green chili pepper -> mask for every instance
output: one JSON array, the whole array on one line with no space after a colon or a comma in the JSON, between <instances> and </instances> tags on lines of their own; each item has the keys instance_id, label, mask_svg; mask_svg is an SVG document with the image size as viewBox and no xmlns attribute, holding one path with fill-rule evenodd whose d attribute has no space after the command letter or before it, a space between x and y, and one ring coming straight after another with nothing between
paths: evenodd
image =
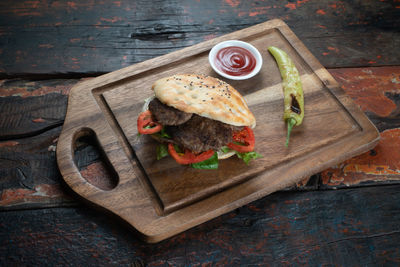
<instances>
[{"instance_id":1,"label":"green chili pepper","mask_svg":"<svg viewBox=\"0 0 400 267\"><path fill-rule=\"evenodd\" d=\"M278 65L281 74L284 93L284 114L283 118L287 125L287 129L286 147L288 146L290 134L293 126L298 126L302 123L304 116L304 99L302 85L299 73L294 64L290 58L285 52L278 48L272 46L268 47L268 51L273 55Z\"/></svg>"}]
</instances>

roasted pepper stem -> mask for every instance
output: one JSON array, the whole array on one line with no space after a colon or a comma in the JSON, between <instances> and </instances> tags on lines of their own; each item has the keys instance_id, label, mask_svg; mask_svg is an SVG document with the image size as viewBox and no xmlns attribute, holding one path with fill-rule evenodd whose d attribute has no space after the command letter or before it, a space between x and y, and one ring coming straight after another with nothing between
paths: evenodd
<instances>
[{"instance_id":1,"label":"roasted pepper stem","mask_svg":"<svg viewBox=\"0 0 400 267\"><path fill-rule=\"evenodd\" d=\"M294 125L296 124L296 120L292 118L290 118L286 121L287 123L287 136L285 146L288 147L289 142L290 134Z\"/></svg>"},{"instance_id":2,"label":"roasted pepper stem","mask_svg":"<svg viewBox=\"0 0 400 267\"><path fill-rule=\"evenodd\" d=\"M284 113L283 117L284 121L288 124L288 132L286 140L286 146L288 146L290 134L293 126L298 126L302 123L304 116L304 99L302 85L299 73L294 64L290 58L285 52L280 49L272 46L268 47L268 51L273 55L278 65L282 79L282 84L284 92Z\"/></svg>"}]
</instances>

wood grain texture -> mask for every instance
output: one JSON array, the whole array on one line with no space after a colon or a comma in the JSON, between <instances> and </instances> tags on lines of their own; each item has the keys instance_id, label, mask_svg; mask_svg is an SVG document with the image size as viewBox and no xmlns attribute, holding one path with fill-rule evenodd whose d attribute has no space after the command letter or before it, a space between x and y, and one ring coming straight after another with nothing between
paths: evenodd
<instances>
[{"instance_id":1,"label":"wood grain texture","mask_svg":"<svg viewBox=\"0 0 400 267\"><path fill-rule=\"evenodd\" d=\"M63 181L56 163L56 149L57 143L61 130L61 125L52 129L48 129L42 133L32 137L0 142L0 210L7 210L33 208L41 208L58 206L75 205L76 201L71 197L72 193ZM109 176L101 155L99 148L94 144L92 139L78 140L74 156L77 167L85 178L93 184L104 190L109 189L112 184L112 177Z\"/></svg>"},{"instance_id":2,"label":"wood grain texture","mask_svg":"<svg viewBox=\"0 0 400 267\"><path fill-rule=\"evenodd\" d=\"M61 126L46 131L36 136L0 142L0 211L38 208L55 207L77 205L78 201L63 181L56 164L56 148L59 135L61 131ZM114 184L112 177L109 176L108 167L102 160L101 152L92 138L83 138L78 141L74 156L77 167L80 171L83 177L91 183L102 189L111 190ZM286 188L287 191L298 190L308 190L315 189L318 184L318 179L315 176L310 182L306 181L295 186Z\"/></svg>"},{"instance_id":3,"label":"wood grain texture","mask_svg":"<svg viewBox=\"0 0 400 267\"><path fill-rule=\"evenodd\" d=\"M376 68L356 68L347 71L340 69L333 69L329 72L340 82L342 88L368 116L373 121L377 128L381 131L400 127L400 66L392 66L394 67Z\"/></svg>"},{"instance_id":4,"label":"wood grain texture","mask_svg":"<svg viewBox=\"0 0 400 267\"><path fill-rule=\"evenodd\" d=\"M281 20L274 20L184 49L184 50L151 60L78 84L71 91L66 119L57 147L57 159L60 170L67 184L78 194L89 201L114 213L137 229L145 240L151 242L159 241L265 195L283 188L345 159L367 150L375 145L379 137L378 132L365 116L340 89L334 80ZM236 89L240 87L256 117L261 118L255 131L258 141L257 149L265 155L250 166L238 164L237 159L222 161L219 170L209 172L199 171L173 164L171 160L154 162L151 147L155 145L146 138L139 142L135 141L137 134L132 119L138 114L144 100L151 92L146 86L150 87L150 81L170 73L178 73L188 69L196 73L207 73L207 54L214 44L227 39L240 39L250 42L262 51L269 45L275 45L284 49L293 58L302 76L306 90L305 97L308 102L306 111L308 120L292 134L292 146L287 150L282 149L285 136L285 127L281 117L282 93L278 69L271 64L264 64L265 68L257 77L246 83L232 83ZM76 138L85 134L95 135L118 176L119 184L111 191L100 190L82 177L75 166L72 151ZM282 145L278 146L280 138Z\"/></svg>"},{"instance_id":5,"label":"wood grain texture","mask_svg":"<svg viewBox=\"0 0 400 267\"><path fill-rule=\"evenodd\" d=\"M381 140L375 148L363 154L343 162L326 170L321 173L321 188L332 187L336 188L341 187L347 187L354 184L367 185L371 185L377 180L388 183L394 182L400 180L400 129L392 129L381 132Z\"/></svg>"},{"instance_id":6,"label":"wood grain texture","mask_svg":"<svg viewBox=\"0 0 400 267\"><path fill-rule=\"evenodd\" d=\"M38 135L48 130L62 125L66 113L66 109L68 94L71 87L76 84L78 80L74 79L58 79L35 81L14 79L12 80L0 80L0 140L12 139Z\"/></svg>"},{"instance_id":7,"label":"wood grain texture","mask_svg":"<svg viewBox=\"0 0 400 267\"><path fill-rule=\"evenodd\" d=\"M275 18L283 19L294 31L325 67L341 67L395 65L400 61L397 49L400 45L400 12L397 1L358 0L354 1L278 1L274 0L262 1L251 0L219 1L208 0L150 1L143 0L131 2L126 0L116 1L22 1L0 1L0 72L2 76L27 74L50 75L78 73L91 74L109 72L207 40Z\"/></svg>"},{"instance_id":8,"label":"wood grain texture","mask_svg":"<svg viewBox=\"0 0 400 267\"><path fill-rule=\"evenodd\" d=\"M341 86L350 97L355 101L374 123L380 131L381 139L377 146L372 150L344 162L326 170L321 173L321 188L330 188L346 187L357 184L364 186L372 185L378 180L384 183L391 183L400 180L400 151L399 147L400 135L399 129L400 123L400 67L388 67L386 68L377 68L361 69L355 68L347 72L340 69L335 69L329 70L332 74L341 84Z\"/></svg>"},{"instance_id":9,"label":"wood grain texture","mask_svg":"<svg viewBox=\"0 0 400 267\"><path fill-rule=\"evenodd\" d=\"M378 266L398 266L400 262L398 216L399 207L398 186L384 184L397 183L399 169L397 156L399 135L399 95L396 85L400 78L400 72L388 65L399 65L399 3L395 0L338 1L334 0L277 1L273 0L253 1L235 0L119 1L47 1L0 1L0 78L23 78L0 81L1 106L8 116L0 116L0 266L107 265L114 266L206 266L267 265ZM158 244L144 244L116 219L78 203L75 196L69 199L69 189L63 185L55 163L55 145L65 113L65 100L68 91L81 77L94 76L136 63L256 24L274 18L281 18L288 24L325 67L347 67L329 70L345 91L361 108L381 132L381 141L375 149L336 166L311 179L304 188L305 182L298 182L301 189L313 188L317 191L299 193L291 191L275 193ZM95 149L79 141L75 156L78 168L91 184L102 183L105 168ZM383 66L379 68L351 69L356 66ZM68 205L73 208L47 208ZM69 80L53 79L62 77Z\"/></svg>"},{"instance_id":10,"label":"wood grain texture","mask_svg":"<svg viewBox=\"0 0 400 267\"><path fill-rule=\"evenodd\" d=\"M39 163L45 158L51 162L55 162L56 141L61 131L60 126L54 135L46 121L37 123L41 128L32 127L32 120L37 109L35 105L29 105L30 109L19 105L23 101L14 101L18 98L23 98L30 102L35 102L37 97L46 95L67 94L72 86L80 81L76 79L62 80L58 79L33 81L29 80L5 80L1 82L0 92L4 106L14 107L14 112L4 116L0 116L0 125L5 125L4 120L13 121L13 127L4 127L0 132L2 140L6 134L14 139L1 141L0 146L1 183L0 209L13 209L69 205L72 201L68 196L66 188L61 186L61 179L55 165ZM342 187L369 186L378 184L399 183L398 176L376 171L358 162L367 157L371 166L380 167L396 172L400 172L393 154L399 150L393 149L397 143L396 135L399 125L397 111L399 107L398 95L400 76L400 67L380 67L376 68L359 68L331 69L327 71L338 81L342 88L367 115L381 131L387 131L386 135L393 135L395 139L382 137L377 148L358 157L352 162L352 166L357 166L356 172L348 168L344 168L347 164L340 164L314 177L310 181L306 180L282 190L314 190ZM82 171L82 175L96 184L95 180L107 182L101 157L91 145L91 139L87 143L81 142L78 148L76 157L78 168ZM56 114L59 119L64 118L66 114L61 114L59 106L52 106L51 114ZM20 138L10 135L10 131L17 132L25 138ZM32 129L38 130L42 134L33 133ZM18 169L22 170L25 175L19 175ZM40 165L40 174L35 168ZM22 117L20 110L24 111ZM386 148L377 150L382 146ZM29 164L25 159L29 158Z\"/></svg>"},{"instance_id":11,"label":"wood grain texture","mask_svg":"<svg viewBox=\"0 0 400 267\"><path fill-rule=\"evenodd\" d=\"M400 264L400 252L398 244L400 237L400 227L398 223L400 219L400 185L306 192L275 193L157 244L145 244L130 233L130 229L115 219L85 206L62 208L0 212L0 261L6 266L20 265L43 266L49 265L74 266L83 264L93 266L107 265L112 266L205 266L246 266L250 265L275 266L316 266L320 265L331 266L359 265L364 266L395 266Z\"/></svg>"}]
</instances>

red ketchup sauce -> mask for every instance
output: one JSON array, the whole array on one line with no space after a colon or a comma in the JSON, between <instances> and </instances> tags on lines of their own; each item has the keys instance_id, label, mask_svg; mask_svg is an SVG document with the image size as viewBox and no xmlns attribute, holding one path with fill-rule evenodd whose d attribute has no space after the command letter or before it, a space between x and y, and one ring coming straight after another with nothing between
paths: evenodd
<instances>
[{"instance_id":1,"label":"red ketchup sauce","mask_svg":"<svg viewBox=\"0 0 400 267\"><path fill-rule=\"evenodd\" d=\"M243 76L248 74L252 72L256 65L256 60L251 52L244 48L235 46L227 47L220 49L216 56L215 61L215 65L220 71L233 76Z\"/></svg>"}]
</instances>

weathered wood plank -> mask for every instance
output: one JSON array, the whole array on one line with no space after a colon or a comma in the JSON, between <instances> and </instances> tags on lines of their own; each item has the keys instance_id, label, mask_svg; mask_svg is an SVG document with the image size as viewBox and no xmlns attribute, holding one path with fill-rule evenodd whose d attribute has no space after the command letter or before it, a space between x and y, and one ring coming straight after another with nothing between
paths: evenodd
<instances>
[{"instance_id":1,"label":"weathered wood plank","mask_svg":"<svg viewBox=\"0 0 400 267\"><path fill-rule=\"evenodd\" d=\"M50 103L56 103L51 99L66 99L69 89L80 80L75 79L66 80L54 80L31 81L23 80L5 80L1 81L0 93L1 109L14 110L6 116L0 116L0 125L6 125L5 120L12 122L15 127L3 127L0 132L0 136L3 140L0 144L0 172L1 176L0 183L1 192L0 205L2 209L29 208L29 207L62 205L69 204L70 200L65 193L66 188L62 187L60 183L61 179L56 166L54 152L60 128L50 131L46 131L50 126L49 121L35 122L31 121L44 115L35 116L35 99L46 96ZM331 188L374 184L379 183L398 183L400 169L396 154L400 150L396 149L399 139L399 107L398 96L400 92L400 67L381 67L377 68L332 69L328 70L342 86L342 87L374 122L381 131L382 139L376 149L323 172L320 177L315 176L310 181L306 180L286 190L306 190L322 188ZM107 179L104 180L104 167L100 160L100 157L92 147L82 143L77 158L84 175L95 184L102 184L107 187ZM65 115L65 109L58 105L51 105L51 115L61 122ZM4 140L5 134L11 137L12 133L31 137L9 140ZM33 129L42 133L35 137ZM39 110L45 110L45 106L39 105ZM367 159L370 166L364 165ZM40 169L35 168L40 165Z\"/></svg>"},{"instance_id":2,"label":"weathered wood plank","mask_svg":"<svg viewBox=\"0 0 400 267\"><path fill-rule=\"evenodd\" d=\"M245 1L241 0L229 1L196 0L182 1L107 1L20 1L0 1L0 75L37 74L103 73L108 72L228 33L275 18L283 19L292 29L325 67L342 67L395 65L400 63L400 56L397 52L400 42L400 10L396 1L333 1L329 0L319 1Z\"/></svg>"},{"instance_id":3,"label":"weathered wood plank","mask_svg":"<svg viewBox=\"0 0 400 267\"><path fill-rule=\"evenodd\" d=\"M0 80L0 114L0 140L5 140L18 137L34 135L63 122L65 115L68 94L70 89L77 83L84 79L52 79L35 81L27 80ZM342 87L362 109L374 123L380 131L387 129L396 128L400 127L400 120L398 114L400 114L400 67L362 68L330 69L329 71L332 75L342 86Z\"/></svg>"},{"instance_id":4,"label":"weathered wood plank","mask_svg":"<svg viewBox=\"0 0 400 267\"><path fill-rule=\"evenodd\" d=\"M0 142L0 174L1 180L0 187L1 191L0 198L0 209L18 207L23 208L37 206L52 206L70 202L73 200L65 194L61 184L62 179L56 165L55 152L56 143L62 127L57 128L47 131L40 135L29 138L18 139L11 141Z\"/></svg>"},{"instance_id":5,"label":"weathered wood plank","mask_svg":"<svg viewBox=\"0 0 400 267\"><path fill-rule=\"evenodd\" d=\"M71 205L76 203L69 188L64 184L56 163L56 148L58 137L61 131L60 126L33 137L18 139L8 141L0 142L0 210L42 207ZM75 160L78 168L87 180L101 188L108 188L112 180L108 178L105 166L101 159L101 154L97 147L92 144L93 140L81 140L77 144L77 148L75 152Z\"/></svg>"},{"instance_id":6,"label":"weathered wood plank","mask_svg":"<svg viewBox=\"0 0 400 267\"><path fill-rule=\"evenodd\" d=\"M198 266L203 264L209 266L268 265L291 266L295 265L322 266L346 266L350 265L371 266L395 266L400 264L400 249L398 245L400 241L400 185L329 191L276 193L199 226L160 243L152 245L139 241L127 226L122 225L113 218L83 206L79 207L0 212L0 261L7 266L24 264L29 266L58 265L104 265L129 266L136 264L151 266Z\"/></svg>"},{"instance_id":7,"label":"weathered wood plank","mask_svg":"<svg viewBox=\"0 0 400 267\"><path fill-rule=\"evenodd\" d=\"M0 140L34 135L52 127L59 125L63 122L65 115L68 94L70 89L77 83L84 79L52 79L35 81L27 80L0 80L0 119ZM342 87L362 109L378 128L380 131L400 127L400 121L399 117L400 111L400 67L362 68L330 69L329 71L332 75L342 86Z\"/></svg>"},{"instance_id":8,"label":"weathered wood plank","mask_svg":"<svg viewBox=\"0 0 400 267\"><path fill-rule=\"evenodd\" d=\"M34 81L24 80L0 80L0 140L4 140L36 135L46 130L62 125L64 120L67 105L68 93L72 86L79 82L75 79L53 79L51 80Z\"/></svg>"},{"instance_id":9,"label":"weathered wood plank","mask_svg":"<svg viewBox=\"0 0 400 267\"><path fill-rule=\"evenodd\" d=\"M330 188L345 187L357 185L370 185L380 181L380 183L392 183L400 180L400 107L400 67L387 67L385 68L356 68L349 70L334 69L330 70L332 74L339 82L346 93L350 95L353 99L375 124L381 132L381 138L380 142L375 149L361 155L348 160L321 173L321 182L320 184L322 188Z\"/></svg>"},{"instance_id":10,"label":"weathered wood plank","mask_svg":"<svg viewBox=\"0 0 400 267\"><path fill-rule=\"evenodd\" d=\"M48 94L43 96L24 98L16 97L0 98L0 113L2 117L0 124L1 139L5 140L35 135L52 128L63 125L67 104L67 97L59 94Z\"/></svg>"},{"instance_id":11,"label":"weathered wood plank","mask_svg":"<svg viewBox=\"0 0 400 267\"><path fill-rule=\"evenodd\" d=\"M333 69L329 70L345 91L360 107L374 123L380 131L396 128L400 127L400 66L394 66L392 67L370 68Z\"/></svg>"},{"instance_id":12,"label":"weathered wood plank","mask_svg":"<svg viewBox=\"0 0 400 267\"><path fill-rule=\"evenodd\" d=\"M58 127L33 137L0 142L0 210L9 210L33 208L46 207L53 207L69 205L76 205L76 197L64 183L57 167L55 152L58 137L62 127ZM107 166L103 163L101 153L94 144L94 140L87 138L83 138L79 140L75 156L78 168L86 179L100 188L105 189L113 188L115 181L109 175ZM317 189L318 181L318 177L314 177L309 181L307 179L303 182L286 189L287 191L300 190L308 190Z\"/></svg>"},{"instance_id":13,"label":"weathered wood plank","mask_svg":"<svg viewBox=\"0 0 400 267\"><path fill-rule=\"evenodd\" d=\"M345 161L333 167L326 170L321 173L321 188L331 187L335 188L352 186L360 184L361 185L367 185L376 184L376 181L380 181L380 183L391 183L400 181L400 129L392 129L381 132L381 139L378 145L371 151Z\"/></svg>"}]
</instances>

